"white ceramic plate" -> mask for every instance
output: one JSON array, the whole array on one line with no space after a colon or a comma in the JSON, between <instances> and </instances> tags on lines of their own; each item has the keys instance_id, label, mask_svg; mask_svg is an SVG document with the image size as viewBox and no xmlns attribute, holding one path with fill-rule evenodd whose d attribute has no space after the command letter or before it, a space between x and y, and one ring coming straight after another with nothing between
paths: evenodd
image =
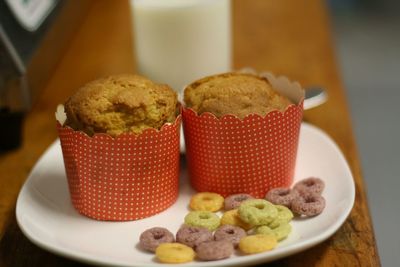
<instances>
[{"instance_id":1,"label":"white ceramic plate","mask_svg":"<svg viewBox=\"0 0 400 267\"><path fill-rule=\"evenodd\" d=\"M148 266L161 265L154 259L154 255L143 251L137 246L140 233L149 227L162 226L176 232L188 211L187 205L193 192L188 183L186 170L182 169L180 194L176 203L165 211L155 216L143 220L128 222L102 222L93 220L80 215L75 211L70 202L59 141L55 141L47 150L37 163L20 192L17 203L16 214L18 223L24 234L35 244L54 253L85 262L105 265L122 266ZM336 145L325 133L311 125L302 123L295 180L312 176L321 177L326 183L326 188L322 195L326 198L327 205L322 214L316 217L303 220L292 220L293 231L287 239L280 243L278 247L271 251L250 256L233 255L231 258L215 262L202 262L196 261L183 265L188 266L237 266L267 262L299 252L317 244L331 236L342 224L350 212L354 203L355 191L353 180L350 170L342 154Z\"/></svg>"}]
</instances>

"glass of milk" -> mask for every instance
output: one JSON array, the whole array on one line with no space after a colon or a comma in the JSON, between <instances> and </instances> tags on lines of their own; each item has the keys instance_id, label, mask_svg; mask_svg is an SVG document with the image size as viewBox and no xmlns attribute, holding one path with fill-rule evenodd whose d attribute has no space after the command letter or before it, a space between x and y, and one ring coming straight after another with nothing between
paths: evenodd
<instances>
[{"instance_id":1,"label":"glass of milk","mask_svg":"<svg viewBox=\"0 0 400 267\"><path fill-rule=\"evenodd\" d=\"M131 0L132 17L134 36L134 43L138 73L160 83L165 83L169 85L181 94L185 85L204 76L230 71L231 67L231 21L230 0Z\"/></svg>"}]
</instances>

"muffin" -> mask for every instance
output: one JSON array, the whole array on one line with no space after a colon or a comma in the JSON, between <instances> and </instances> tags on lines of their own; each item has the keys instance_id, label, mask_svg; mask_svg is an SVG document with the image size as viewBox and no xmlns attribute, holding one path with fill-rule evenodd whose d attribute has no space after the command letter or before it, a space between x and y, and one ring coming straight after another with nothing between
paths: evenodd
<instances>
[{"instance_id":1,"label":"muffin","mask_svg":"<svg viewBox=\"0 0 400 267\"><path fill-rule=\"evenodd\" d=\"M286 77L276 77L271 74L259 75L236 73L226 73L203 78L190 84L185 88L184 95L185 104L182 113L188 170L190 181L196 191L215 192L225 196L240 193L246 193L258 198L263 198L270 189L278 187L287 187L292 184L303 108L304 91L298 83L289 81Z\"/></svg>"},{"instance_id":2,"label":"muffin","mask_svg":"<svg viewBox=\"0 0 400 267\"><path fill-rule=\"evenodd\" d=\"M67 117L66 125L76 130L81 130L91 136L95 133L105 133L114 137L125 132L132 132L138 134L142 133L144 129L152 128L159 129L166 123L170 123L175 120L177 112L177 95L169 86L161 84L157 84L141 76L128 74L126 75L118 75L100 79L91 82L82 87L72 96L65 102L65 109Z\"/></svg>"},{"instance_id":3,"label":"muffin","mask_svg":"<svg viewBox=\"0 0 400 267\"><path fill-rule=\"evenodd\" d=\"M78 212L88 217L99 220L116 221L135 220L151 216L164 210L173 204L178 197L179 165L180 153L179 148L181 115L177 113L178 104L176 95L168 86L156 84L145 78L135 75L118 75L93 81L85 85L65 102L65 111L60 107L56 112L57 124L71 200L74 207Z\"/></svg>"},{"instance_id":4,"label":"muffin","mask_svg":"<svg viewBox=\"0 0 400 267\"><path fill-rule=\"evenodd\" d=\"M206 112L210 112L219 118L226 114L230 114L236 116L241 119L250 114L257 114L264 117L269 111L276 110L283 111L292 103L289 99L274 90L268 80L264 77L251 74L239 73L226 73L217 75L206 77L191 84L185 89L184 94L185 105L200 114Z\"/></svg>"}]
</instances>

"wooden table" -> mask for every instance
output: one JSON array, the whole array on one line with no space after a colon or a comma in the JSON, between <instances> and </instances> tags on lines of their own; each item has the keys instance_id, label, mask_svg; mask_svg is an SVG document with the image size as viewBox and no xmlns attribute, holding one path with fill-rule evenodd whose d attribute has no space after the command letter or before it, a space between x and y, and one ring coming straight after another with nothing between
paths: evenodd
<instances>
[{"instance_id":1,"label":"wooden table","mask_svg":"<svg viewBox=\"0 0 400 267\"><path fill-rule=\"evenodd\" d=\"M303 86L320 85L328 89L329 101L322 106L305 112L304 119L326 131L338 144L350 165L356 183L356 198L354 207L348 219L335 235L321 244L306 251L273 263L272 266L380 266L379 261L355 142L353 136L350 117L343 88L338 72L334 54L328 14L322 0L281 0L277 1L255 0L235 0L233 9L234 29L234 68L250 66L258 70L269 70L277 74L283 74L299 81ZM24 137L23 145L20 149L0 155L0 266L69 266L82 264L56 256L37 247L24 237L16 224L15 213L15 205L18 192L38 158L57 137L55 128L54 113L57 104L63 102L73 91L84 83L98 77L114 73L135 72L132 48L129 6L127 1L96 0L92 5L86 18L42 93L25 120Z\"/></svg>"}]
</instances>

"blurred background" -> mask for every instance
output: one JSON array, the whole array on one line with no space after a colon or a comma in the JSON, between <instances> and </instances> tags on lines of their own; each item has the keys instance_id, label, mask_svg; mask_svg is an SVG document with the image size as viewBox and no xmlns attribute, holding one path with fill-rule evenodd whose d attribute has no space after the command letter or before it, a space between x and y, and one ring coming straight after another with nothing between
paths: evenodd
<instances>
[{"instance_id":1,"label":"blurred background","mask_svg":"<svg viewBox=\"0 0 400 267\"><path fill-rule=\"evenodd\" d=\"M397 168L400 164L400 143L397 139L400 135L400 107L397 102L400 98L400 0L326 0L331 16L332 33L336 47L337 60L347 96L352 118L354 132L362 165L362 170L368 193L369 205L374 225L380 257L383 266L397 266L400 261L400 236L398 228L400 213L397 205L400 201L400 181ZM19 124L22 120L21 115L28 110L35 97L35 90L44 86L61 53L82 21L89 5L89 0L72 1L54 0L45 0L46 5L41 9L34 8L35 1L0 0L0 125L15 123L15 131L19 132ZM20 135L12 134L8 138L0 137L0 141L13 139L15 141L0 145L0 150L18 147ZM37 13L36 20L24 21L27 13L33 10ZM15 18L10 18L11 14L20 13L19 23L24 27L15 27ZM63 23L49 27L56 14ZM27 93L26 77L30 78L31 93ZM40 21L40 14L48 16L44 21ZM14 3L22 3L26 6L15 6ZM92 64L104 64L104 62L95 62ZM10 50L10 42L15 46ZM0 134L7 134L2 130ZM40 64L40 68L35 67Z\"/></svg>"},{"instance_id":2,"label":"blurred background","mask_svg":"<svg viewBox=\"0 0 400 267\"><path fill-rule=\"evenodd\" d=\"M329 5L331 10L334 39L336 43L337 60L347 94L358 150L361 160L363 176L366 183L370 209L372 216L382 266L398 266L400 259L400 235L397 229L400 218L399 209L397 205L400 201L399 187L400 183L398 167L400 163L400 118L400 108L397 102L400 101L400 1L394 0L330 0Z\"/></svg>"}]
</instances>

